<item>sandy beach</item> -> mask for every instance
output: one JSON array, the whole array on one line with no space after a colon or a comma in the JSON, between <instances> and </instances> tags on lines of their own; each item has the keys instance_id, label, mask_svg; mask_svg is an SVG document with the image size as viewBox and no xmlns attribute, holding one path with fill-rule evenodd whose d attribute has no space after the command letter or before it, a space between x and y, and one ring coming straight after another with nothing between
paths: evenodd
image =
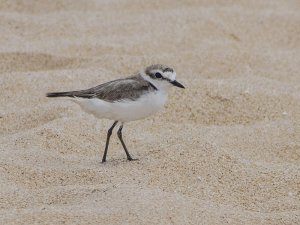
<instances>
[{"instance_id":1,"label":"sandy beach","mask_svg":"<svg viewBox=\"0 0 300 225\"><path fill-rule=\"evenodd\" d=\"M50 0L34 1L0 0L0 214L0 224L232 224L300 224L300 2L296 0L230 1L187 0L183 1L92 0ZM172 88L166 108L157 114L146 119L125 124L123 136L131 153L138 161L128 162L115 131L112 137L107 162L101 163L107 132L113 121L98 119L82 111L79 106L66 99L50 99L45 97L46 92L85 89L107 81L131 75L138 70L154 63L161 63L174 67L178 79L187 89Z\"/></svg>"}]
</instances>

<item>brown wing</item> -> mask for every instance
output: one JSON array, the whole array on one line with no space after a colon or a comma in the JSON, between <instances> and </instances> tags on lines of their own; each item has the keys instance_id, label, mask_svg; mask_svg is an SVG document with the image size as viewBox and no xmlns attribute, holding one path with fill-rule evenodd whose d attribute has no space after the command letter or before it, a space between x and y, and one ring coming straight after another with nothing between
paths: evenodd
<instances>
[{"instance_id":1,"label":"brown wing","mask_svg":"<svg viewBox=\"0 0 300 225\"><path fill-rule=\"evenodd\" d=\"M134 76L123 79L120 79L108 82L89 89L77 91L64 92L48 93L46 97L62 97L66 96L69 97L92 98L98 98L102 100L110 102L126 100L128 99L133 100L138 99L143 93L155 90L157 90L156 87L149 82L144 80L141 76Z\"/></svg>"}]
</instances>

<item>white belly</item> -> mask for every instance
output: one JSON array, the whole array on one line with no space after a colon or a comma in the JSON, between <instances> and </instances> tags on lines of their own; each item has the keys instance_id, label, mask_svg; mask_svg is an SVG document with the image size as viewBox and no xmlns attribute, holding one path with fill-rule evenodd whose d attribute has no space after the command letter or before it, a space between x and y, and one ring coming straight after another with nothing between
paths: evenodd
<instances>
[{"instance_id":1,"label":"white belly","mask_svg":"<svg viewBox=\"0 0 300 225\"><path fill-rule=\"evenodd\" d=\"M167 94L160 91L155 91L157 92L152 92L145 95L141 97L135 101L128 100L124 101L110 103L99 99L89 99L75 98L75 102L79 104L85 111L92 114L98 118L104 118L113 120L118 121L125 122L142 119L147 117L153 114L162 109L167 99Z\"/></svg>"}]
</instances>

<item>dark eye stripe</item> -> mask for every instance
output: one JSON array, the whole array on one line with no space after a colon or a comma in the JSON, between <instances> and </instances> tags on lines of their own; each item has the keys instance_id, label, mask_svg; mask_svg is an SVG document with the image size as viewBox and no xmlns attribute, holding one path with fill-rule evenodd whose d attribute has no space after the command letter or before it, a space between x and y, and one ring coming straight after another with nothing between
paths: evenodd
<instances>
[{"instance_id":1,"label":"dark eye stripe","mask_svg":"<svg viewBox=\"0 0 300 225\"><path fill-rule=\"evenodd\" d=\"M174 72L172 68L166 68L162 71L165 72Z\"/></svg>"}]
</instances>

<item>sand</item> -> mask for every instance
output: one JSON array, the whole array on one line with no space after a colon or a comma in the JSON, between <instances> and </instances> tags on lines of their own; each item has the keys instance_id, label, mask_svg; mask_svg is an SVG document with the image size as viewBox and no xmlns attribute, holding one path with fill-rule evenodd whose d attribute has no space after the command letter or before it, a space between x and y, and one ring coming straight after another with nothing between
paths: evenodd
<instances>
[{"instance_id":1,"label":"sand","mask_svg":"<svg viewBox=\"0 0 300 225\"><path fill-rule=\"evenodd\" d=\"M0 6L0 224L300 224L300 4L298 0L280 1L269 0L259 1L156 1L118 0L90 1L80 0L6 1L2 0ZM96 119L80 110L79 106L65 99L49 99L45 97L45 92L83 89L114 79L127 76L152 63L164 63L176 69L178 80L186 86L185 90L175 88L171 90L168 103L163 111L147 119L125 124L123 135L131 154L140 161L128 162L115 133L108 153L107 163L101 164L107 130L113 121Z\"/></svg>"}]
</instances>

